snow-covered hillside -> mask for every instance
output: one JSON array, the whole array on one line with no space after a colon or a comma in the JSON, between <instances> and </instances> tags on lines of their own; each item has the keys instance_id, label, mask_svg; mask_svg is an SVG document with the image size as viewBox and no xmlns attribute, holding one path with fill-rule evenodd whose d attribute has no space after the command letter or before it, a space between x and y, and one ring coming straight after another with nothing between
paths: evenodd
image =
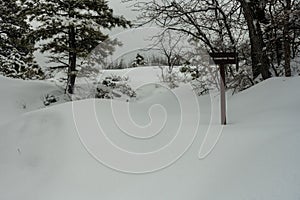
<instances>
[{"instance_id":1,"label":"snow-covered hillside","mask_svg":"<svg viewBox=\"0 0 300 200\"><path fill-rule=\"evenodd\" d=\"M46 96L50 94L53 94L57 96L61 96L64 91L53 83L49 82L35 81L25 81L16 79L12 79L0 76L0 91L1 95L0 106L0 124L7 122L23 113L43 108L45 107L43 102ZM64 102L63 97L57 102L59 103Z\"/></svg>"},{"instance_id":2,"label":"snow-covered hillside","mask_svg":"<svg viewBox=\"0 0 300 200\"><path fill-rule=\"evenodd\" d=\"M135 83L134 76L130 76L131 84L139 86L143 83L149 83L140 89L140 93L144 97L136 102L129 103L105 100L87 100L62 104L18 115L18 101L24 101L28 107L38 104L39 96L48 90L53 90L54 86L37 82L15 81L0 77L1 84L11 88L7 91L1 85L1 123L8 115L15 118L0 125L0 200L94 200L98 199L113 200L181 200L185 199L192 200L206 199L211 200L270 199L300 199L300 129L299 125L300 111L300 78L273 78L239 94L228 97L228 111L229 125L222 127L218 125L218 95L197 97L200 111L200 121L197 114L198 109L190 95L189 87L183 85L172 92L165 88L149 84L156 74L151 74L151 70L144 68L149 79L144 82L140 76ZM118 154L105 148L106 142L99 139L102 131L119 147L132 152L153 152L162 147L175 137L177 130L179 139L177 146L188 147L176 162L163 169L150 173L133 174L120 172L129 169L151 168L153 164L146 159L144 163L129 157L113 157ZM137 130L146 130L138 135L131 136L123 133ZM169 159L168 155L177 154L176 149L171 149L164 158ZM128 122L127 107L133 120ZM123 170L113 166L125 165ZM194 128L198 128L196 137L194 138ZM138 128L128 125L133 121ZM144 126L151 121L153 127ZM156 131L161 134L150 135ZM199 156L200 146L202 151Z\"/></svg>"}]
</instances>

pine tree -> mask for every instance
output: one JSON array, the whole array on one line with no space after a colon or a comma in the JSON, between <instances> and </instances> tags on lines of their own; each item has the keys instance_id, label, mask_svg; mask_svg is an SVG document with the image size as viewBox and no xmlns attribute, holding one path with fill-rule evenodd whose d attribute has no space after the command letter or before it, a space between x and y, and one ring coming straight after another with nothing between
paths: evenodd
<instances>
[{"instance_id":1,"label":"pine tree","mask_svg":"<svg viewBox=\"0 0 300 200\"><path fill-rule=\"evenodd\" d=\"M43 73L39 67L33 63L33 56L34 45L28 37L30 30L29 24L26 21L26 16L23 14L21 4L14 0L6 0L0 2L0 72L1 74L9 77L27 79L35 79L43 77Z\"/></svg>"},{"instance_id":2,"label":"pine tree","mask_svg":"<svg viewBox=\"0 0 300 200\"><path fill-rule=\"evenodd\" d=\"M51 62L62 63L64 67L68 68L68 79L66 92L73 95L78 63L78 58L84 58L96 47L96 52L102 52L100 56L110 51L104 48L112 47L116 43L108 39L110 37L102 32L103 29L110 29L118 26L125 28L131 25L124 17L115 16L112 9L108 6L107 1L103 0L49 0L45 1L35 0L29 0L25 3L27 4L30 16L30 20L35 20L40 24L34 34L37 41L42 40L47 41L42 45L41 52L47 51L56 56L51 57ZM104 41L109 41L104 45L98 45Z\"/></svg>"}]
</instances>

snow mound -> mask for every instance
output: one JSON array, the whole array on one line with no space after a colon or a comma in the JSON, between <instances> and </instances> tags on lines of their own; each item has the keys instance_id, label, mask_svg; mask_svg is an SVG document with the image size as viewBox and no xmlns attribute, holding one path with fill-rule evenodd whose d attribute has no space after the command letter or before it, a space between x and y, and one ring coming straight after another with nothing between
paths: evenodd
<instances>
[{"instance_id":1,"label":"snow mound","mask_svg":"<svg viewBox=\"0 0 300 200\"><path fill-rule=\"evenodd\" d=\"M53 83L48 83L44 81L27 81L15 79L7 78L0 75L0 88L1 98L0 103L0 124L6 123L20 115L20 114L40 109L45 107L43 101L47 94L53 94L57 96L62 96L63 91L59 88ZM60 98L57 103L65 102L63 98Z\"/></svg>"}]
</instances>

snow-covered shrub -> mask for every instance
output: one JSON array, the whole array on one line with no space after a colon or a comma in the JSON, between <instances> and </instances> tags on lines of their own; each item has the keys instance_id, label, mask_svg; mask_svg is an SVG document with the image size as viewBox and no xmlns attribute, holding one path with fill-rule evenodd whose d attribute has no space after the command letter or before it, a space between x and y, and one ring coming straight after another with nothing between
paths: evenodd
<instances>
[{"instance_id":1,"label":"snow-covered shrub","mask_svg":"<svg viewBox=\"0 0 300 200\"><path fill-rule=\"evenodd\" d=\"M218 71L216 67L196 66L191 66L187 64L187 65L182 66L179 71L183 74L184 78L183 80L190 83L193 87L195 91L198 95L202 95L207 94L210 90L214 90L218 88L218 80L217 75L218 77Z\"/></svg>"},{"instance_id":2,"label":"snow-covered shrub","mask_svg":"<svg viewBox=\"0 0 300 200\"><path fill-rule=\"evenodd\" d=\"M96 90L97 90L96 95L95 93L95 98L106 99L113 99L113 96L111 91L113 91L110 88L102 85L99 85Z\"/></svg>"},{"instance_id":3,"label":"snow-covered shrub","mask_svg":"<svg viewBox=\"0 0 300 200\"><path fill-rule=\"evenodd\" d=\"M58 102L59 98L58 100L58 97L56 97L52 94L48 94L44 96L43 102L45 106L48 106L54 103Z\"/></svg>"},{"instance_id":4,"label":"snow-covered shrub","mask_svg":"<svg viewBox=\"0 0 300 200\"><path fill-rule=\"evenodd\" d=\"M122 99L126 99L127 101L132 98L136 97L136 93L135 92L127 83L128 79L127 77L122 77L113 75L111 76L106 77L97 85L96 90L95 98L110 99L116 99L114 98Z\"/></svg>"},{"instance_id":5,"label":"snow-covered shrub","mask_svg":"<svg viewBox=\"0 0 300 200\"><path fill-rule=\"evenodd\" d=\"M167 67L160 67L161 71L161 74L159 78L161 79L161 82L165 83L169 88L173 89L179 86L180 82L181 82L185 81L180 77L178 72L174 70Z\"/></svg>"},{"instance_id":6,"label":"snow-covered shrub","mask_svg":"<svg viewBox=\"0 0 300 200\"><path fill-rule=\"evenodd\" d=\"M145 66L146 64L145 59L142 55L138 54L137 55L135 59L132 63L131 65L133 68L136 67L141 66Z\"/></svg>"},{"instance_id":7,"label":"snow-covered shrub","mask_svg":"<svg viewBox=\"0 0 300 200\"><path fill-rule=\"evenodd\" d=\"M46 106L61 104L66 102L70 102L71 101L71 97L67 94L65 93L64 88L58 85L57 84L57 89L56 89L41 96L42 103Z\"/></svg>"},{"instance_id":8,"label":"snow-covered shrub","mask_svg":"<svg viewBox=\"0 0 300 200\"><path fill-rule=\"evenodd\" d=\"M251 66L244 65L240 67L241 68L237 71L233 71L227 75L226 80L226 85L227 89L231 89L233 94L239 92L240 92L251 87L256 84L262 81L263 80L260 76L254 80L253 81Z\"/></svg>"},{"instance_id":9,"label":"snow-covered shrub","mask_svg":"<svg viewBox=\"0 0 300 200\"><path fill-rule=\"evenodd\" d=\"M180 71L181 73L185 74L186 78L188 74L189 75L191 80L194 80L199 78L200 76L200 72L198 67L193 67L186 65L182 67L181 66Z\"/></svg>"},{"instance_id":10,"label":"snow-covered shrub","mask_svg":"<svg viewBox=\"0 0 300 200\"><path fill-rule=\"evenodd\" d=\"M208 94L210 90L220 90L220 81L219 66L211 66L207 67L203 66L192 66L186 65L180 68L180 72L184 74L185 78L185 81L190 82L198 95ZM251 66L243 65L237 71L229 66L226 67L227 72L226 73L226 86L227 90L232 90L234 93L242 91L248 88L261 81L259 77L255 80L252 79L252 75Z\"/></svg>"}]
</instances>

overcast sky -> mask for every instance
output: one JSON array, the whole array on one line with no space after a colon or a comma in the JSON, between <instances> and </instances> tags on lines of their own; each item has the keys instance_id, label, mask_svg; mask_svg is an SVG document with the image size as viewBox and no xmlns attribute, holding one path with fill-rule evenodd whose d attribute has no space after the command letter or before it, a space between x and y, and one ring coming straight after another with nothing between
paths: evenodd
<instances>
[{"instance_id":1,"label":"overcast sky","mask_svg":"<svg viewBox=\"0 0 300 200\"><path fill-rule=\"evenodd\" d=\"M130 7L130 4L128 3L122 3L121 0L108 0L109 6L113 9L115 14L118 15L122 15L128 19L131 20L135 19L135 18L137 14L137 13L132 11Z\"/></svg>"},{"instance_id":2,"label":"overcast sky","mask_svg":"<svg viewBox=\"0 0 300 200\"><path fill-rule=\"evenodd\" d=\"M118 58L123 55L132 52L138 52L139 49L143 49L148 47L152 44L150 40L149 39L156 34L163 30L153 27L144 27L146 28L130 29L126 29L126 30L118 28L111 31L110 33L112 38L116 38L122 42L123 46L119 48L117 48L112 59L114 59ZM115 15L122 15L126 18L130 20L135 20L138 13L131 10L130 5L129 3L122 3L121 0L110 0L108 1L110 6L114 11Z\"/></svg>"}]
</instances>

